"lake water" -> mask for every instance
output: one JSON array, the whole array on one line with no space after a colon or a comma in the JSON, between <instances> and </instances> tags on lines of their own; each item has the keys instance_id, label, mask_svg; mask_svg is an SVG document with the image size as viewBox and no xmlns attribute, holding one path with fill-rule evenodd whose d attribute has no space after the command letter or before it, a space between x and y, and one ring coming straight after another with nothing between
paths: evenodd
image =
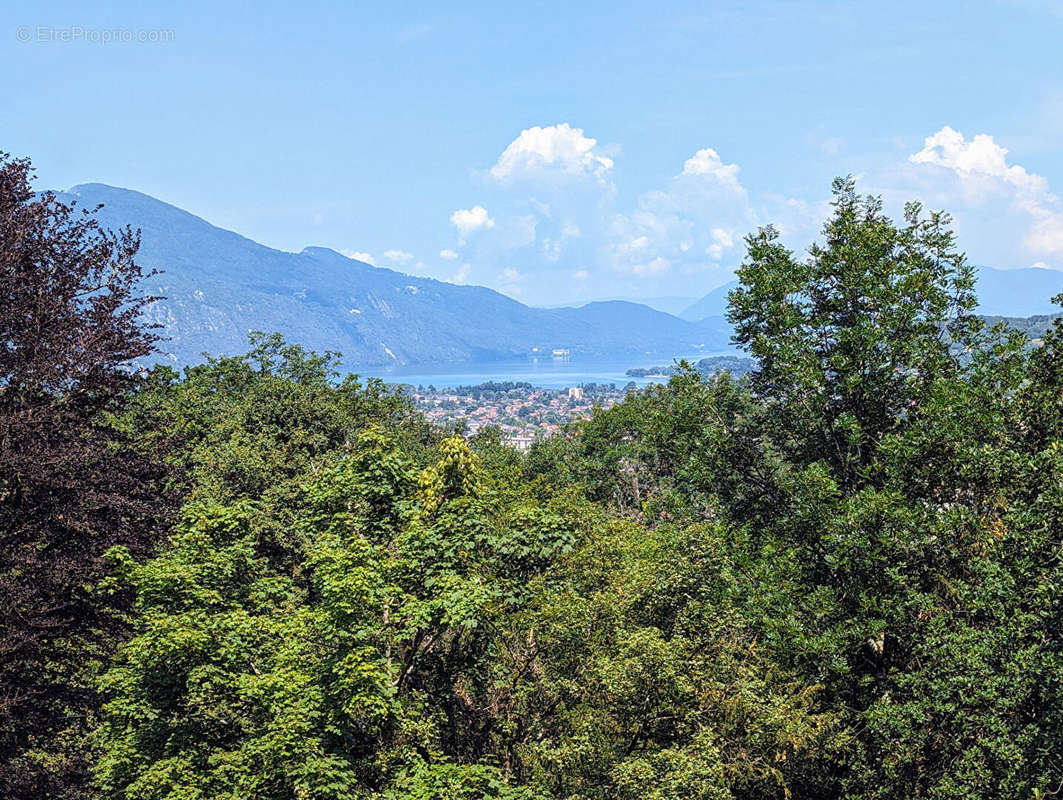
<instances>
[{"instance_id":1,"label":"lake water","mask_svg":"<svg viewBox=\"0 0 1063 800\"><path fill-rule=\"evenodd\" d=\"M672 363L662 359L641 362L636 359L614 360L581 359L574 357L569 360L557 360L546 358L480 363L458 363L433 366L422 365L388 368L353 368L352 371L367 377L377 377L389 383L401 383L442 388L483 383L487 381L503 381L526 382L541 388L558 389L590 383L613 384L620 388L632 381L639 386L666 381L666 377L631 378L625 375L626 370L633 368L644 368ZM681 356L694 363L705 356L734 355L734 350Z\"/></svg>"}]
</instances>

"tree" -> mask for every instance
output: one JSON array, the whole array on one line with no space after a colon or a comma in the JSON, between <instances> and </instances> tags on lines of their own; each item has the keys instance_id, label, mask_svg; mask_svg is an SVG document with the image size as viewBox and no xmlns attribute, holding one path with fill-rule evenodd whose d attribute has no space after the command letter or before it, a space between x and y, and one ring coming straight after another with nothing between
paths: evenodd
<instances>
[{"instance_id":1,"label":"tree","mask_svg":"<svg viewBox=\"0 0 1063 800\"><path fill-rule=\"evenodd\" d=\"M315 462L350 441L367 423L385 426L413 450L432 435L426 422L410 414L410 399L373 378L362 382L354 374L339 379L336 369L339 353L318 354L286 341L279 333L251 332L249 353L208 359L204 363L186 367L183 375L164 365L153 370L136 404L145 411L149 425L140 432L142 436L174 443L169 452L184 492L226 502L239 498L260 498L265 493L283 492Z\"/></svg>"},{"instance_id":2,"label":"tree","mask_svg":"<svg viewBox=\"0 0 1063 800\"><path fill-rule=\"evenodd\" d=\"M574 616L570 608L588 599L585 590L566 603L566 616L553 633L589 643L557 676L558 685L586 692L577 704L569 693L562 704L581 725L573 748L562 736L544 738L548 758L573 758L554 768L563 780L582 775L586 784L632 775L625 787L646 796L651 785L663 796L755 796L760 761L720 714L714 751L699 750L697 737L652 740L654 720L689 721L718 712L693 700L675 703L677 710L638 712L636 702L667 709L671 676L683 674L683 686L711 684L714 675L780 704L745 731L785 719L785 731L802 731L802 723L828 716L836 725L779 785L796 796L852 799L1050 797L1062 782L1061 327L1028 356L1025 339L998 328L986 331L974 315L971 273L942 214L908 205L904 224L895 226L877 198L858 198L851 180L835 182L835 212L825 225L823 243L799 261L768 227L748 237L749 252L730 300L737 338L756 360L749 384L704 381L684 372L535 447L525 467L545 495L567 484L645 524L633 525L624 542L659 539L684 522L682 547L648 567L599 559L638 614L709 594L705 618L722 625L733 647L712 650L719 629L705 625L693 631L684 614L632 631L628 657L616 662L614 644L590 640L620 602ZM695 534L717 528L712 556L699 563L689 584L675 585L701 546ZM635 752L609 748L607 731L629 731ZM787 676L807 706L793 703L772 676ZM572 617L600 620L595 631L568 632ZM698 665L687 675L669 659L689 651ZM644 573L660 595L631 593ZM733 747L751 758L717 759ZM656 679L634 684L652 663Z\"/></svg>"},{"instance_id":3,"label":"tree","mask_svg":"<svg viewBox=\"0 0 1063 800\"><path fill-rule=\"evenodd\" d=\"M756 359L750 387L761 406L761 437L780 456L774 509L749 520L773 554L777 579L785 588L767 608L764 621L777 640L776 659L822 687L827 706L847 710L853 735L840 782L846 798L1031 796L1056 789L1059 719L1050 709L1060 681L1058 628L1044 619L1046 610L1059 605L1058 537L1048 533L1055 498L1042 490L1022 491L1033 466L1009 438L1010 405L1037 390L1023 387L1023 342L999 329L986 333L974 314L973 274L949 229L947 215L908 204L900 228L884 215L880 199L857 197L852 179L835 181L834 213L805 261L795 260L770 227L752 235L729 311L739 341ZM1052 354L1035 359L1050 386ZM1046 458L1039 463L1052 475L1058 459ZM1051 423L1037 426L1051 437Z\"/></svg>"},{"instance_id":4,"label":"tree","mask_svg":"<svg viewBox=\"0 0 1063 800\"><path fill-rule=\"evenodd\" d=\"M857 196L853 179L834 181L834 213L823 229L824 244L811 246L807 260L798 260L779 242L777 230L769 226L747 237L748 257L738 271L740 286L731 292L728 318L735 326L735 340L757 360L751 383L776 422L771 438L800 465L824 461L845 488L867 481L876 442L909 419L939 380L957 375L963 352L971 348L981 324L972 312L976 304L973 270L956 248L947 213L931 212L925 217L918 202L905 205L905 225L897 228L884 213L880 198Z\"/></svg>"},{"instance_id":5,"label":"tree","mask_svg":"<svg viewBox=\"0 0 1063 800\"><path fill-rule=\"evenodd\" d=\"M118 582L130 582L137 591L137 634L125 644L102 682L108 699L98 737L103 748L96 776L104 797L126 800L163 797L260 798L441 797L531 797L511 785L495 756L506 712L517 702L512 686L521 673L505 658L522 640L499 641L508 617L529 599L526 585L571 541L566 521L543 509L513 502L512 490L496 491L462 437L445 439L422 471L376 426L370 426L304 476L301 492L278 506L243 498L224 504L211 500L190 502L171 542L157 557L139 565L123 547L110 551ZM279 552L268 542L278 514L292 520L287 549Z\"/></svg>"},{"instance_id":6,"label":"tree","mask_svg":"<svg viewBox=\"0 0 1063 800\"><path fill-rule=\"evenodd\" d=\"M140 380L130 363L153 352L156 334L141 323L141 310L154 299L137 293L142 273L135 260L140 237L129 229L113 233L101 228L90 210L79 210L48 193L36 196L30 186L30 162L0 154L0 747L0 792L6 797L78 796L84 782L83 739L94 698L90 677L125 628L119 612L126 597L103 599L92 589L101 575L103 552L120 543L141 556L151 551L170 508L166 495L156 491L162 472L155 460L114 423Z\"/></svg>"}]
</instances>

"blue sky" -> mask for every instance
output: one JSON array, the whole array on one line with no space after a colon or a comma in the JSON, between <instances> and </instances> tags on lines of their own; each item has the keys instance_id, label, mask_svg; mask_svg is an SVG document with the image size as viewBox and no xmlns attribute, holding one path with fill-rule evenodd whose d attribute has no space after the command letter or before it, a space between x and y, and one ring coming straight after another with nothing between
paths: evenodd
<instances>
[{"instance_id":1,"label":"blue sky","mask_svg":"<svg viewBox=\"0 0 1063 800\"><path fill-rule=\"evenodd\" d=\"M855 173L864 190L883 194L892 209L911 197L951 210L971 260L1000 267L1063 266L1063 1L956 3L541 3L187 3L148 8L132 3L8 3L0 30L0 148L35 160L41 189L97 181L141 190L271 246L292 250L320 244L409 272L495 287L529 303L560 303L607 297L697 296L726 281L742 256L742 235L761 223L776 222L794 247L802 248L816 235L833 175ZM100 41L115 30L164 41Z\"/></svg>"}]
</instances>

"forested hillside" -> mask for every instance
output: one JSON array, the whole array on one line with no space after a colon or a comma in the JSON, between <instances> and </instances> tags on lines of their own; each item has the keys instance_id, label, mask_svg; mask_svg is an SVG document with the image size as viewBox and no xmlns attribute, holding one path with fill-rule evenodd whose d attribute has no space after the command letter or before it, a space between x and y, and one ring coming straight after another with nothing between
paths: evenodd
<instances>
[{"instance_id":1,"label":"forested hillside","mask_svg":"<svg viewBox=\"0 0 1063 800\"><path fill-rule=\"evenodd\" d=\"M769 227L752 233L727 314L754 369L744 378L686 370L518 454L490 431L468 439L426 424L400 392L336 372L337 359L266 334L253 336L248 352L185 369L123 370L153 346L153 331L140 329L136 236L106 233L53 198L32 195L26 162L5 160L0 171L0 464L0 791L6 797L135 800L456 799L1051 798L1063 779L1063 325L1056 321L1033 349L1022 334L975 317L974 278L943 216L911 205L899 224L840 179L821 243L799 260Z\"/></svg>"}]
</instances>

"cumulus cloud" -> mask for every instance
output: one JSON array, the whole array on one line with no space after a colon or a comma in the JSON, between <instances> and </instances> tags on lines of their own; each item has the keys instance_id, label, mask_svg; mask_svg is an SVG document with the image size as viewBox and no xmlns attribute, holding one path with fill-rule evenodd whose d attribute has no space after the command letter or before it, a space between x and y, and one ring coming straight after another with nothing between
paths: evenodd
<instances>
[{"instance_id":1,"label":"cumulus cloud","mask_svg":"<svg viewBox=\"0 0 1063 800\"><path fill-rule=\"evenodd\" d=\"M716 151L711 148L703 148L685 162L681 176L695 176L709 178L723 187L737 194L745 196L747 192L738 181L739 168L737 164L724 164Z\"/></svg>"},{"instance_id":2,"label":"cumulus cloud","mask_svg":"<svg viewBox=\"0 0 1063 800\"><path fill-rule=\"evenodd\" d=\"M946 201L968 207L984 206L1003 201L1028 218L1028 223L1022 237L1023 248L1039 256L1063 257L1063 202L1051 191L1045 178L1007 160L1008 150L998 144L990 134L978 134L969 140L960 132L946 126L925 139L923 149L908 158L912 165L935 168L953 178L956 197L945 197ZM941 187L948 194L949 186Z\"/></svg>"},{"instance_id":3,"label":"cumulus cloud","mask_svg":"<svg viewBox=\"0 0 1063 800\"><path fill-rule=\"evenodd\" d=\"M590 176L602 182L614 165L613 160L601 152L596 139L585 136L583 129L571 127L568 122L544 127L536 126L523 130L517 138L507 146L490 170L490 176L502 182L524 178L536 178L549 175L559 175L581 177Z\"/></svg>"},{"instance_id":4,"label":"cumulus cloud","mask_svg":"<svg viewBox=\"0 0 1063 800\"><path fill-rule=\"evenodd\" d=\"M407 264L414 260L414 255L409 252L396 249L384 251L383 256L386 261L397 264Z\"/></svg>"},{"instance_id":5,"label":"cumulus cloud","mask_svg":"<svg viewBox=\"0 0 1063 800\"><path fill-rule=\"evenodd\" d=\"M342 255L355 260L370 264L375 266L376 263L372 254L367 252L359 251L348 249L344 249L340 251Z\"/></svg>"},{"instance_id":6,"label":"cumulus cloud","mask_svg":"<svg viewBox=\"0 0 1063 800\"><path fill-rule=\"evenodd\" d=\"M480 204L470 209L458 209L450 216L450 221L457 229L462 240L474 232L483 229L494 228L495 222L489 215L487 209Z\"/></svg>"},{"instance_id":7,"label":"cumulus cloud","mask_svg":"<svg viewBox=\"0 0 1063 800\"><path fill-rule=\"evenodd\" d=\"M743 236L768 221L779 229L787 245L799 251L813 240L830 209L825 185L809 199L770 193L751 195L743 181L743 169L709 145L677 159L672 177L622 206L614 182L614 154L581 129L565 124L529 127L505 147L492 166L480 173L483 204L455 211L450 219L460 238L460 247L439 251L440 258L463 265L450 280L485 283L507 293L538 301L556 301L559 292L587 298L602 294L699 293L728 281L745 252ZM927 137L921 149L900 161L893 158L860 180L860 190L883 194L894 215L901 209L897 201L919 197L930 207L953 211L961 245L976 263L1010 266L1042 265L1063 267L1063 203L1042 176L1013 161L1006 149L985 133L969 139L948 126ZM831 141L822 152L835 152L842 143Z\"/></svg>"},{"instance_id":8,"label":"cumulus cloud","mask_svg":"<svg viewBox=\"0 0 1063 800\"><path fill-rule=\"evenodd\" d=\"M619 206L614 178L616 154L582 129L565 123L527 128L505 147L492 166L482 172L483 205L457 211L450 217L459 234L461 246L439 254L446 260L448 252L472 265L471 280L484 282L508 293L554 301L558 292L570 291L590 297L595 290L610 294L702 292L729 280L743 253L742 238L764 218L778 223L772 205L755 210L737 164L729 161L712 147L703 147L676 161L674 175L663 185L641 194L633 205ZM782 201L773 204L784 210L787 222L799 216ZM802 223L779 226L803 236L807 235ZM504 264L515 273L498 272Z\"/></svg>"},{"instance_id":9,"label":"cumulus cloud","mask_svg":"<svg viewBox=\"0 0 1063 800\"><path fill-rule=\"evenodd\" d=\"M1007 149L997 145L992 136L985 134L977 134L968 142L963 134L946 125L941 130L924 140L924 148L909 157L910 162L918 164L933 164L951 169L966 177L993 176L1024 190L1043 191L1048 187L1042 177L1030 173L1020 166L1007 164Z\"/></svg>"},{"instance_id":10,"label":"cumulus cloud","mask_svg":"<svg viewBox=\"0 0 1063 800\"><path fill-rule=\"evenodd\" d=\"M669 271L672 265L670 261L660 256L658 256L650 260L632 265L632 271L637 275L648 275L650 276Z\"/></svg>"},{"instance_id":11,"label":"cumulus cloud","mask_svg":"<svg viewBox=\"0 0 1063 800\"><path fill-rule=\"evenodd\" d=\"M702 148L685 161L681 170L665 188L644 193L633 212L615 215L611 226L607 260L614 271L644 277L658 277L674 270L682 274L704 274L725 279L724 272L732 268L738 256L735 244L743 234L756 224L757 218L746 190L739 180L739 165L725 162L713 148Z\"/></svg>"},{"instance_id":12,"label":"cumulus cloud","mask_svg":"<svg viewBox=\"0 0 1063 800\"><path fill-rule=\"evenodd\" d=\"M502 263L538 278L554 272L559 280L569 280L574 269L591 269L613 212L610 207L616 196L610 175L615 163L596 139L567 123L526 128L504 148L493 164L479 174L486 197L482 205L457 211L450 217L458 232L461 258L471 263L478 278L490 282ZM548 281L524 284L528 292L551 292L556 288ZM505 291L515 291L510 280Z\"/></svg>"}]
</instances>

